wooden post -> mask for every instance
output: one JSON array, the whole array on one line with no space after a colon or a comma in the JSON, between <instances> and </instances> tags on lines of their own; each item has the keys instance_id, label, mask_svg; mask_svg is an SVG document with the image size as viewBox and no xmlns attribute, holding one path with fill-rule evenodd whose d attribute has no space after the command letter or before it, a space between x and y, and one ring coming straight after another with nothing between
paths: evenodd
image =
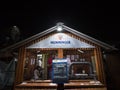
<instances>
[{"instance_id":1,"label":"wooden post","mask_svg":"<svg viewBox=\"0 0 120 90\"><path fill-rule=\"evenodd\" d=\"M101 81L104 85L106 85L105 76L104 68L103 63L102 57L102 53L100 48L99 47L97 51L98 51L99 62L100 66L101 70L100 68Z\"/></svg>"},{"instance_id":2,"label":"wooden post","mask_svg":"<svg viewBox=\"0 0 120 90\"><path fill-rule=\"evenodd\" d=\"M63 50L64 49L60 48L58 50L58 58L63 58ZM64 90L64 84L62 82L61 84L57 84L57 90Z\"/></svg>"},{"instance_id":3,"label":"wooden post","mask_svg":"<svg viewBox=\"0 0 120 90\"><path fill-rule=\"evenodd\" d=\"M96 69L96 72L98 80L100 80L99 71L98 61L96 47L94 50L95 62L96 67L95 65Z\"/></svg>"},{"instance_id":4,"label":"wooden post","mask_svg":"<svg viewBox=\"0 0 120 90\"><path fill-rule=\"evenodd\" d=\"M63 50L64 49L60 48L58 50L58 58L63 58Z\"/></svg>"},{"instance_id":5,"label":"wooden post","mask_svg":"<svg viewBox=\"0 0 120 90\"><path fill-rule=\"evenodd\" d=\"M98 48L94 49L95 60L96 66L96 71L98 78L98 80L102 82L104 84L105 84L105 80L104 71L102 59L101 52L100 48L96 47Z\"/></svg>"},{"instance_id":6,"label":"wooden post","mask_svg":"<svg viewBox=\"0 0 120 90\"><path fill-rule=\"evenodd\" d=\"M19 84L23 81L24 67L25 54L26 52L25 47L21 47L19 50L19 55L18 59L16 72L15 81L15 85Z\"/></svg>"}]
</instances>

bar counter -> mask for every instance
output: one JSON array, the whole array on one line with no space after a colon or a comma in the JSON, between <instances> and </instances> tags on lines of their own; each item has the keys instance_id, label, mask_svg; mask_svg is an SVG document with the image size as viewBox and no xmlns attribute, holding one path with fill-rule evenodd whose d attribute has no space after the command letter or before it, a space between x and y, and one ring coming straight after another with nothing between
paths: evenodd
<instances>
[{"instance_id":1,"label":"bar counter","mask_svg":"<svg viewBox=\"0 0 120 90\"><path fill-rule=\"evenodd\" d=\"M64 83L64 90L107 90L106 86L102 84L98 81L88 80L70 80L69 83ZM15 90L57 90L57 86L59 86L55 83L52 83L51 80L37 80L35 81L25 81L20 84L16 85Z\"/></svg>"}]
</instances>

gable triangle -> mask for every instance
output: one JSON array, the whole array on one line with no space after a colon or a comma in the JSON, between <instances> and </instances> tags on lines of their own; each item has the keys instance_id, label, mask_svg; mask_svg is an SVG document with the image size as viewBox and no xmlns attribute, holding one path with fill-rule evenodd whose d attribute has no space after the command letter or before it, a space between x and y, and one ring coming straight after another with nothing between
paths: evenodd
<instances>
[{"instance_id":1,"label":"gable triangle","mask_svg":"<svg viewBox=\"0 0 120 90\"><path fill-rule=\"evenodd\" d=\"M89 44L74 38L69 36L70 35L68 35L64 33L57 33L49 37L34 44L27 47L28 48L93 48L95 47Z\"/></svg>"}]
</instances>

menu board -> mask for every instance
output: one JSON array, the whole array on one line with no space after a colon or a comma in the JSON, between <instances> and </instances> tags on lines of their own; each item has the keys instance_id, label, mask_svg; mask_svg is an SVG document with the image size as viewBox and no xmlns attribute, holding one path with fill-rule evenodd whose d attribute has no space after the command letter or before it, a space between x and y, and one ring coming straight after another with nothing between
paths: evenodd
<instances>
[{"instance_id":1,"label":"menu board","mask_svg":"<svg viewBox=\"0 0 120 90\"><path fill-rule=\"evenodd\" d=\"M68 76L67 63L67 59L54 59L52 62L52 82L55 83L67 83L68 81Z\"/></svg>"}]
</instances>

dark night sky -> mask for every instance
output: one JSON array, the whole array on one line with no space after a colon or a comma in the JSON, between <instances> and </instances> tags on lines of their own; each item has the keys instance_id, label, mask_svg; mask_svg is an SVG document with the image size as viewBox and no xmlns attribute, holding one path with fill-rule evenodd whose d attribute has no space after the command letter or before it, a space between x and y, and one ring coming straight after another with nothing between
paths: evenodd
<instances>
[{"instance_id":1,"label":"dark night sky","mask_svg":"<svg viewBox=\"0 0 120 90\"><path fill-rule=\"evenodd\" d=\"M114 2L110 1L109 2L94 0L95 1L87 0L89 1L82 0L84 1L77 0L79 1L73 0L59 0L52 0L44 1L44 2L41 0L38 2L39 1L34 2L30 1L18 2L20 1L14 2L1 2L0 5L0 42L4 41L6 36L9 34L9 28L16 24L20 30L21 34L21 38L26 38L45 30L55 25L56 25L57 22L63 22L65 25L88 35L102 41L112 45L118 45L118 43L120 43L119 35L119 31L120 27L119 28L120 22L119 24L120 19L119 8L118 2Z\"/></svg>"}]
</instances>

